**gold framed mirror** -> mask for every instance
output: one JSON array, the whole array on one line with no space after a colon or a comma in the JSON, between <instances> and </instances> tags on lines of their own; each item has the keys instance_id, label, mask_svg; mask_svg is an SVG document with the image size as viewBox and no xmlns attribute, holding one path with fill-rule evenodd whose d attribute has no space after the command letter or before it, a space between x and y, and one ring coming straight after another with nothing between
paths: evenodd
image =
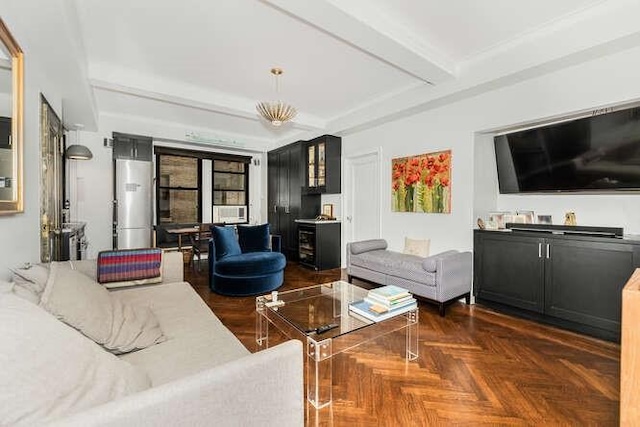
<instances>
[{"instance_id":1,"label":"gold framed mirror","mask_svg":"<svg viewBox=\"0 0 640 427\"><path fill-rule=\"evenodd\" d=\"M1 18L0 20L0 91L0 214L10 214L23 212L23 82L23 52Z\"/></svg>"}]
</instances>

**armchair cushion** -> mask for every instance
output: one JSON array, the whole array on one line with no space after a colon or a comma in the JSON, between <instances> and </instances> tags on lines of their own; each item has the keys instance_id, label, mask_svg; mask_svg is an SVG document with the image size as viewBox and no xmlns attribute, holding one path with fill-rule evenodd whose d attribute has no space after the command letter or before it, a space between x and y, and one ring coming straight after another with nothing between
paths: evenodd
<instances>
[{"instance_id":1,"label":"armchair cushion","mask_svg":"<svg viewBox=\"0 0 640 427\"><path fill-rule=\"evenodd\" d=\"M212 226L213 241L215 245L215 253L218 260L228 256L238 255L242 253L234 228L228 227Z\"/></svg>"},{"instance_id":2,"label":"armchair cushion","mask_svg":"<svg viewBox=\"0 0 640 427\"><path fill-rule=\"evenodd\" d=\"M270 251L270 228L268 222L267 224L257 225L241 225L237 226L239 244L241 249L242 253L257 252L263 252Z\"/></svg>"},{"instance_id":3,"label":"armchair cushion","mask_svg":"<svg viewBox=\"0 0 640 427\"><path fill-rule=\"evenodd\" d=\"M235 256L228 256L216 262L216 269L218 274L230 276L255 276L277 272L283 270L286 265L286 259L282 254L273 252L251 252Z\"/></svg>"}]
</instances>

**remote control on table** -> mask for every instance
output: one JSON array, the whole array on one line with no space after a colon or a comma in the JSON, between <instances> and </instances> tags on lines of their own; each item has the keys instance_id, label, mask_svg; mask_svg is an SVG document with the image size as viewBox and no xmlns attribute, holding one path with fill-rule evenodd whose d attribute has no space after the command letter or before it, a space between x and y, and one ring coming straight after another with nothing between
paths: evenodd
<instances>
[{"instance_id":1,"label":"remote control on table","mask_svg":"<svg viewBox=\"0 0 640 427\"><path fill-rule=\"evenodd\" d=\"M315 329L317 334L321 334L330 330L338 327L340 325L336 323L331 323L333 324L329 324L321 326Z\"/></svg>"}]
</instances>

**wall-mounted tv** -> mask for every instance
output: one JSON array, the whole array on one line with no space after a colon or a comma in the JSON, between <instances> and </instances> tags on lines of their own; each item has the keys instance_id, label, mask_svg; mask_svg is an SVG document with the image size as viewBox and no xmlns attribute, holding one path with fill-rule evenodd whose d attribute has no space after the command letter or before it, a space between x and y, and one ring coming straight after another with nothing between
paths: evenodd
<instances>
[{"instance_id":1,"label":"wall-mounted tv","mask_svg":"<svg viewBox=\"0 0 640 427\"><path fill-rule=\"evenodd\" d=\"M596 193L615 191L633 190L640 191L640 107L637 107L554 124L496 136L494 140L500 193L527 193L584 191Z\"/></svg>"}]
</instances>

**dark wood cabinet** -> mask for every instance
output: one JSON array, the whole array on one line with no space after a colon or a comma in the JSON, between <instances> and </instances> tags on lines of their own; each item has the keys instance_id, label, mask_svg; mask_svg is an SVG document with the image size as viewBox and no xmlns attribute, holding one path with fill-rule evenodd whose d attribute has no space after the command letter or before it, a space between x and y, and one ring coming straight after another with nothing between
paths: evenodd
<instances>
[{"instance_id":1,"label":"dark wood cabinet","mask_svg":"<svg viewBox=\"0 0 640 427\"><path fill-rule=\"evenodd\" d=\"M309 141L305 143L304 153L305 161L305 171L304 190L306 194L337 194L341 192L341 138L329 135L325 135Z\"/></svg>"},{"instance_id":2,"label":"dark wood cabinet","mask_svg":"<svg viewBox=\"0 0 640 427\"><path fill-rule=\"evenodd\" d=\"M621 313L621 302L622 288L636 267L640 267L640 241L631 239L619 239L595 236L565 235L525 232L496 232L476 230L474 234L474 292L479 302L486 303L559 326L611 340L619 341Z\"/></svg>"},{"instance_id":3,"label":"dark wood cabinet","mask_svg":"<svg viewBox=\"0 0 640 427\"><path fill-rule=\"evenodd\" d=\"M273 234L281 235L283 253L291 260L297 260L298 252L298 239L296 219L304 218L312 218L320 213L320 195L308 196L302 194L303 179L302 172L302 143L294 143L272 151L268 153L268 220Z\"/></svg>"},{"instance_id":4,"label":"dark wood cabinet","mask_svg":"<svg viewBox=\"0 0 640 427\"><path fill-rule=\"evenodd\" d=\"M478 286L476 296L482 298L541 313L544 309L544 260L538 256L541 239L521 236L511 236L507 239L499 233L483 235L481 252L476 246L476 267L481 278L482 286Z\"/></svg>"},{"instance_id":5,"label":"dark wood cabinet","mask_svg":"<svg viewBox=\"0 0 640 427\"><path fill-rule=\"evenodd\" d=\"M314 269L318 271L337 268L340 267L341 227L340 222L301 222L298 227L298 239L299 261L301 264Z\"/></svg>"}]
</instances>

